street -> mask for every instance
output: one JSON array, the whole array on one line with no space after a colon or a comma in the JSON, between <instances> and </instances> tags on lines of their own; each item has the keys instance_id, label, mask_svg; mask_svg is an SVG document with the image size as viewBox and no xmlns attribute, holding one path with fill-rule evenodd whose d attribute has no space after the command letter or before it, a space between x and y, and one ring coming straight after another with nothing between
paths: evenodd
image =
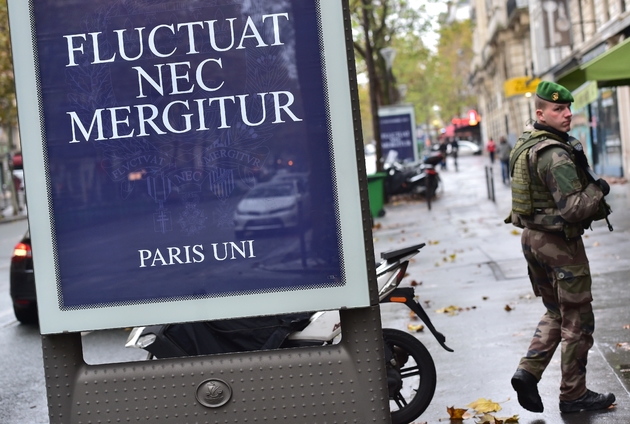
<instances>
[{"instance_id":1,"label":"street","mask_svg":"<svg viewBox=\"0 0 630 424\"><path fill-rule=\"evenodd\" d=\"M630 365L630 329L623 327L630 325L629 294L625 287L630 270L630 212L630 187L626 184L613 184L609 199L614 212L611 219L616 231L610 233L603 222L595 223L584 239L594 278L594 304L596 320L595 345L589 355L588 387L596 391L613 391L617 397L617 407L606 412L560 415L557 401L560 376L559 351L547 370L539 386L546 407L543 414L529 413L521 408L510 385L510 379L543 311L542 303L532 296L520 245L520 230L502 223L510 208L509 188L501 183L499 163L494 164L496 203L487 198L484 167L490 163L487 157L459 157L459 172L455 172L449 157L449 170L440 171L443 184L429 212L423 199L399 198L386 206L386 215L375 220L374 241L377 258L383 251L423 242L427 244L412 261L402 285L414 285L419 299L438 330L446 336L446 344L454 349L454 353L445 352L427 331L414 333L427 347L435 360L438 378L436 393L430 406L415 423L449 422L447 407L461 408L482 397L502 404L497 417L520 416L519 423L536 424L579 423L630 423L630 396L628 389ZM9 296L8 274L11 251L26 229L27 223L23 220L0 224L0 341L2 383L0 387L0 424L48 423L40 338L37 328L18 324L14 319ZM146 355L141 351L125 349L123 345L128 333L124 329L86 333L83 338L85 359L89 363L106 363L141 360ZM410 317L408 309L398 304L382 305L383 326L408 331L408 324L418 324ZM453 313L439 313L435 311L455 305ZM462 422L473 424L473 419Z\"/></svg>"},{"instance_id":2,"label":"street","mask_svg":"<svg viewBox=\"0 0 630 424\"><path fill-rule=\"evenodd\" d=\"M594 224L593 231L587 230L584 240L592 271L596 326L594 347L590 350L587 377L588 387L595 391L612 391L617 397L616 408L606 412L560 415L558 407L560 372L560 348L538 386L546 409L543 414L530 413L519 406L510 381L520 358L526 351L539 318L545 312L541 301L533 296L520 246L520 230L503 222L510 209L510 188L502 184L499 163L493 165L497 203L488 200L484 167L490 165L488 157L459 157L459 172L455 172L449 157L449 170L440 171L443 187L429 212L423 200L395 202L387 206L385 217L377 219L374 233L375 251L379 252L421 242L428 243L408 269L407 285L416 280L416 294L438 330L446 336L446 344L454 349L454 353L445 352L426 330L415 334L428 348L435 360L438 378L436 393L430 406L416 423L450 422L447 407L464 408L481 397L500 403L502 410L496 413L497 417L520 416L519 423L536 424L579 423L630 423L628 380L630 353L625 347L630 340L630 312L627 307L630 295L625 288L630 270L630 239L629 184L614 184L607 198L614 211L610 219L616 231L609 232L603 220ZM383 326L405 330L411 322L407 308L383 304ZM435 313L450 306L456 306L454 313Z\"/></svg>"},{"instance_id":3,"label":"street","mask_svg":"<svg viewBox=\"0 0 630 424\"><path fill-rule=\"evenodd\" d=\"M0 386L0 424L43 424L49 422L46 397L40 333L37 326L20 325L15 319L9 293L9 264L14 245L20 240L27 228L27 220L22 220L0 224L0 354L2 358L0 362L0 374L2 378ZM84 359L91 364L132 361L144 359L147 355L142 351L131 349L125 349L124 345L128 332L120 329L88 333L83 336Z\"/></svg>"}]
</instances>

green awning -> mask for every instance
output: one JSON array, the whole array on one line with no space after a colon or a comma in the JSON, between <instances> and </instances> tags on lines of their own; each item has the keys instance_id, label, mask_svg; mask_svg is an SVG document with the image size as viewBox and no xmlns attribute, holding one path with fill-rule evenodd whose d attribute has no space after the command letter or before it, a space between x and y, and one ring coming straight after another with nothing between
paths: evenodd
<instances>
[{"instance_id":1,"label":"green awning","mask_svg":"<svg viewBox=\"0 0 630 424\"><path fill-rule=\"evenodd\" d=\"M628 85L630 81L630 37L600 55L589 61L572 69L559 77L557 82L572 91L580 86L587 81L598 81L598 86L611 86Z\"/></svg>"}]
</instances>

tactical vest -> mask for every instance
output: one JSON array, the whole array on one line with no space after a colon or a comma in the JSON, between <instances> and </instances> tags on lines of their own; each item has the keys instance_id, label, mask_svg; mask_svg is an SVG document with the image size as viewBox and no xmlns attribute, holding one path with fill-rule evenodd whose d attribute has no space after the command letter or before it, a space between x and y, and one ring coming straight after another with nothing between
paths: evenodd
<instances>
[{"instance_id":1,"label":"tactical vest","mask_svg":"<svg viewBox=\"0 0 630 424\"><path fill-rule=\"evenodd\" d=\"M522 217L520 224L529 228L552 232L563 231L568 239L582 234L583 230L581 224L569 224L561 218L554 200L549 190L538 176L537 172L530 172L530 151L536 145L536 153L552 146L559 147L567 151L574 160L573 146L557 139L550 133L546 131L524 132L518 140L510 155L510 173L512 177L512 212ZM586 178L578 167L578 170L585 188L587 184ZM573 139L573 143L579 143L578 140ZM515 225L519 225L511 220Z\"/></svg>"}]
</instances>

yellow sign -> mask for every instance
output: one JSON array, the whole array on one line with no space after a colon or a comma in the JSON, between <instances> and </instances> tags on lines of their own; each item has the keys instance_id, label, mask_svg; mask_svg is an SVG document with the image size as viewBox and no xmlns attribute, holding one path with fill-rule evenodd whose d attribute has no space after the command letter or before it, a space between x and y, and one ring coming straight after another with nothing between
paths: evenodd
<instances>
[{"instance_id":1,"label":"yellow sign","mask_svg":"<svg viewBox=\"0 0 630 424\"><path fill-rule=\"evenodd\" d=\"M508 79L504 84L505 97L508 98L515 96L521 95L525 95L528 93L533 94L535 91L541 79L524 76Z\"/></svg>"},{"instance_id":2,"label":"yellow sign","mask_svg":"<svg viewBox=\"0 0 630 424\"><path fill-rule=\"evenodd\" d=\"M596 81L589 81L573 93L574 101L571 109L576 110L576 111L597 100L598 96L598 86Z\"/></svg>"}]
</instances>

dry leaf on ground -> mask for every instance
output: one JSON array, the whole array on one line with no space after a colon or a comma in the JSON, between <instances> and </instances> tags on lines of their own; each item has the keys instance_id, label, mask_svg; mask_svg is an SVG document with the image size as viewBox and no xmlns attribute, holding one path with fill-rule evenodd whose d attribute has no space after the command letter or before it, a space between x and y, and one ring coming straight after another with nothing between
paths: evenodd
<instances>
[{"instance_id":1,"label":"dry leaf on ground","mask_svg":"<svg viewBox=\"0 0 630 424\"><path fill-rule=\"evenodd\" d=\"M491 399L479 398L479 399L466 406L473 409L479 413L497 412L503 408L497 403L492 401Z\"/></svg>"},{"instance_id":2,"label":"dry leaf on ground","mask_svg":"<svg viewBox=\"0 0 630 424\"><path fill-rule=\"evenodd\" d=\"M419 332L423 331L425 327L421 324L410 324L412 323L408 324L408 331L413 332Z\"/></svg>"},{"instance_id":3,"label":"dry leaf on ground","mask_svg":"<svg viewBox=\"0 0 630 424\"><path fill-rule=\"evenodd\" d=\"M467 411L467 409L458 408L450 407L446 407L447 411L451 420L463 420L464 415Z\"/></svg>"},{"instance_id":4,"label":"dry leaf on ground","mask_svg":"<svg viewBox=\"0 0 630 424\"><path fill-rule=\"evenodd\" d=\"M457 306L451 305L450 306L436 310L435 312L438 313L447 313L451 315L453 315L455 314L463 308L461 308Z\"/></svg>"}]
</instances>

